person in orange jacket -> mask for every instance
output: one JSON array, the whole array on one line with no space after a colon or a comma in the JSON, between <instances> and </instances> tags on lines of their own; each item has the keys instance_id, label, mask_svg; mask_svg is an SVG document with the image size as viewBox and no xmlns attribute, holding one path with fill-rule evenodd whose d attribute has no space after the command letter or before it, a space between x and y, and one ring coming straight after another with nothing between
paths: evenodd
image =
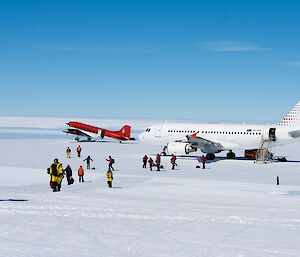
<instances>
[{"instance_id":1,"label":"person in orange jacket","mask_svg":"<svg viewBox=\"0 0 300 257\"><path fill-rule=\"evenodd\" d=\"M80 144L77 148L77 153L79 158L81 154L81 150L82 150L80 146Z\"/></svg>"},{"instance_id":2,"label":"person in orange jacket","mask_svg":"<svg viewBox=\"0 0 300 257\"><path fill-rule=\"evenodd\" d=\"M84 182L84 177L83 179L84 174L84 170L81 165L80 168L78 170L79 182L82 182L80 181Z\"/></svg>"}]
</instances>

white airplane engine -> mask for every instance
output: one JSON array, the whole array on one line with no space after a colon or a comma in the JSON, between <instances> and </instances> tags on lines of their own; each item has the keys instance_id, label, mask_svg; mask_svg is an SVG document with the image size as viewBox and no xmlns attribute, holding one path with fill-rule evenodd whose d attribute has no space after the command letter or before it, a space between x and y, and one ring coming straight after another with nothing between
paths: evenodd
<instances>
[{"instance_id":1,"label":"white airplane engine","mask_svg":"<svg viewBox=\"0 0 300 257\"><path fill-rule=\"evenodd\" d=\"M192 146L192 145L188 143L174 142L170 142L172 143L168 143L167 148L169 154L173 154L177 155L188 154L192 152L196 152L197 150L197 148Z\"/></svg>"}]
</instances>

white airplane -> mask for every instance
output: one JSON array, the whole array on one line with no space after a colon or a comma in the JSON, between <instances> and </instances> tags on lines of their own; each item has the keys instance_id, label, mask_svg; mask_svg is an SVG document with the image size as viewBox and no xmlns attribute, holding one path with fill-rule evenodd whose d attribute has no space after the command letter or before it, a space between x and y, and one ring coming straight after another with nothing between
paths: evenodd
<instances>
[{"instance_id":1,"label":"white airplane","mask_svg":"<svg viewBox=\"0 0 300 257\"><path fill-rule=\"evenodd\" d=\"M235 157L233 150L254 150L261 149L265 146L279 146L289 144L300 140L300 99L296 104L281 121L273 125L259 125L237 124L222 124L178 123L166 123L155 125L146 129L139 137L140 140L159 144L164 146L163 155L167 149L168 154L183 155L195 152L199 149L206 154L206 159L211 160L215 158L215 154L224 151L228 151L227 156L228 159L234 159Z\"/></svg>"}]
</instances>

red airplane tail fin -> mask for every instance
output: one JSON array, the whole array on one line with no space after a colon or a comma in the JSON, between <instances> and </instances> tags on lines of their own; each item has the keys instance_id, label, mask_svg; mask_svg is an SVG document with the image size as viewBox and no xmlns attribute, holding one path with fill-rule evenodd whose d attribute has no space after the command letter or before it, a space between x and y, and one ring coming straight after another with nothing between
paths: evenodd
<instances>
[{"instance_id":1,"label":"red airplane tail fin","mask_svg":"<svg viewBox=\"0 0 300 257\"><path fill-rule=\"evenodd\" d=\"M130 126L126 125L125 126L121 128L120 133L124 135L126 137L130 138L131 128Z\"/></svg>"}]
</instances>

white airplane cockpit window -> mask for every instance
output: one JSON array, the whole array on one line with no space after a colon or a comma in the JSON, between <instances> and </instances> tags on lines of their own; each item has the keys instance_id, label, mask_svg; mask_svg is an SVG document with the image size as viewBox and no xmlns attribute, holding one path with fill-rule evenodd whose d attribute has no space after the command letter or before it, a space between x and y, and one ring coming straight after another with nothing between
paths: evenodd
<instances>
[{"instance_id":1,"label":"white airplane cockpit window","mask_svg":"<svg viewBox=\"0 0 300 257\"><path fill-rule=\"evenodd\" d=\"M149 132L152 130L149 128L148 128L144 131Z\"/></svg>"}]
</instances>

